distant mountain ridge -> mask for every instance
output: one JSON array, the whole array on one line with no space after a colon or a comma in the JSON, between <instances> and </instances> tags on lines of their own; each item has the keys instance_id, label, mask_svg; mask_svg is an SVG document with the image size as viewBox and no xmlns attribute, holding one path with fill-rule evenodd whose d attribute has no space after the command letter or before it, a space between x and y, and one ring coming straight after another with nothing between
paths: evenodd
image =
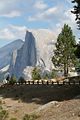
<instances>
[{"instance_id":1,"label":"distant mountain ridge","mask_svg":"<svg viewBox=\"0 0 80 120\"><path fill-rule=\"evenodd\" d=\"M24 42L20 39L16 40L8 44L1 48L0 49L0 69L1 69L10 64L11 57L14 50L16 50L20 49Z\"/></svg>"}]
</instances>

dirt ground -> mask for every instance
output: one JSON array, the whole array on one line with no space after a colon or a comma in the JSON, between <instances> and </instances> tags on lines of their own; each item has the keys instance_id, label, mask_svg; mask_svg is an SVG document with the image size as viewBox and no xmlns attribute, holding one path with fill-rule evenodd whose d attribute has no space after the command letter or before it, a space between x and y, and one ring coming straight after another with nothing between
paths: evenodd
<instances>
[{"instance_id":1,"label":"dirt ground","mask_svg":"<svg viewBox=\"0 0 80 120\"><path fill-rule=\"evenodd\" d=\"M67 85L62 86L54 85L56 86L48 85L23 85L19 86L9 86L4 88L0 88L0 100L2 101L2 105L4 109L8 110L9 114L9 116L8 120L10 120L10 118L17 118L18 120L22 120L23 116L26 114L35 114L41 116L36 120L80 120L80 97L76 97L75 99L75 96L78 96L80 93L80 86L73 86L75 85L69 86L70 85L66 86ZM52 101L54 102L57 101L57 103L55 104L49 104L48 106L46 105ZM45 106L47 107L44 107Z\"/></svg>"},{"instance_id":2,"label":"dirt ground","mask_svg":"<svg viewBox=\"0 0 80 120\"><path fill-rule=\"evenodd\" d=\"M73 99L73 100L66 101L60 102L56 105L52 105L51 107L47 107L46 109L42 110L38 113L39 112L35 113L41 116L40 117L38 120L80 120L80 100L76 99L78 100Z\"/></svg>"}]
</instances>

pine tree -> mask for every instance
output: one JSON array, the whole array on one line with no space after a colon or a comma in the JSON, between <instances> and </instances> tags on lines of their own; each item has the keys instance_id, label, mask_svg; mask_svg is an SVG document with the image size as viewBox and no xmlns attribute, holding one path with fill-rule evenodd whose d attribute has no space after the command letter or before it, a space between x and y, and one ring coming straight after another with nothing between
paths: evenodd
<instances>
[{"instance_id":1,"label":"pine tree","mask_svg":"<svg viewBox=\"0 0 80 120\"><path fill-rule=\"evenodd\" d=\"M35 67L32 72L32 79L35 80L40 80L41 79L40 70L41 69L39 69L36 67Z\"/></svg>"},{"instance_id":2,"label":"pine tree","mask_svg":"<svg viewBox=\"0 0 80 120\"><path fill-rule=\"evenodd\" d=\"M56 50L54 52L54 56L52 57L52 61L55 66L55 67L59 67L60 69L64 71L64 76L68 76L69 67L75 64L76 58L74 53L75 49L74 45L75 46L76 45L75 36L74 38L73 33L71 29L68 25L65 24L62 30L57 39L57 41L55 45L56 45Z\"/></svg>"},{"instance_id":3,"label":"pine tree","mask_svg":"<svg viewBox=\"0 0 80 120\"><path fill-rule=\"evenodd\" d=\"M72 11L71 12L76 15L76 20L78 25L79 31L80 29L80 0L73 0L72 3L76 3L76 5L74 5L74 10Z\"/></svg>"},{"instance_id":4,"label":"pine tree","mask_svg":"<svg viewBox=\"0 0 80 120\"><path fill-rule=\"evenodd\" d=\"M18 81L18 82L24 84L22 83L26 83L26 79L25 81L24 77L21 76Z\"/></svg>"},{"instance_id":5,"label":"pine tree","mask_svg":"<svg viewBox=\"0 0 80 120\"><path fill-rule=\"evenodd\" d=\"M11 84L12 85L16 83L16 75L15 77L12 73L11 79L10 77L9 84Z\"/></svg>"},{"instance_id":6,"label":"pine tree","mask_svg":"<svg viewBox=\"0 0 80 120\"><path fill-rule=\"evenodd\" d=\"M76 45L76 49L75 54L78 59L80 59L80 42Z\"/></svg>"}]
</instances>

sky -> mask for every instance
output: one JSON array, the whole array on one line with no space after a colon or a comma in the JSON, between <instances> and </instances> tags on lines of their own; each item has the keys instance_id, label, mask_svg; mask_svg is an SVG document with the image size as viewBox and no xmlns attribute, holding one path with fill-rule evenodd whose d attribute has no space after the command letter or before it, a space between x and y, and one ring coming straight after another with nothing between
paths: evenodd
<instances>
[{"instance_id":1,"label":"sky","mask_svg":"<svg viewBox=\"0 0 80 120\"><path fill-rule=\"evenodd\" d=\"M71 0L0 0L0 47L1 47L17 39L22 39L24 40L25 35L25 31L31 29L48 29L52 30L55 34L57 37L59 33L60 33L62 28L65 23L69 25L72 29L75 36L76 36L76 40L78 41L79 36L80 38L79 33L80 31L77 30L77 26L75 20L75 15L72 14L71 11L73 8L73 3L72 5Z\"/></svg>"}]
</instances>

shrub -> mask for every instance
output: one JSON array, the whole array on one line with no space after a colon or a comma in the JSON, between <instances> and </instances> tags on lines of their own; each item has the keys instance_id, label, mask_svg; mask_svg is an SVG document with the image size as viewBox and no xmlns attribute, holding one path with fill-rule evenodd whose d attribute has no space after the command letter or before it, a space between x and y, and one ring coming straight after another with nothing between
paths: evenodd
<instances>
[{"instance_id":1,"label":"shrub","mask_svg":"<svg viewBox=\"0 0 80 120\"><path fill-rule=\"evenodd\" d=\"M6 119L8 116L8 112L5 110L1 110L0 113L0 120L6 120Z\"/></svg>"},{"instance_id":2,"label":"shrub","mask_svg":"<svg viewBox=\"0 0 80 120\"><path fill-rule=\"evenodd\" d=\"M25 117L24 115L23 120L37 120L35 119L39 118L39 116L34 114L30 115L29 114L25 114Z\"/></svg>"},{"instance_id":3,"label":"shrub","mask_svg":"<svg viewBox=\"0 0 80 120\"><path fill-rule=\"evenodd\" d=\"M46 73L43 77L43 79L49 79L50 78L49 74Z\"/></svg>"},{"instance_id":4,"label":"shrub","mask_svg":"<svg viewBox=\"0 0 80 120\"><path fill-rule=\"evenodd\" d=\"M12 75L9 81L9 85L10 84L12 85L16 83L16 77L13 75Z\"/></svg>"},{"instance_id":5,"label":"shrub","mask_svg":"<svg viewBox=\"0 0 80 120\"><path fill-rule=\"evenodd\" d=\"M35 80L40 80L41 79L40 70L41 69L39 69L36 67L35 67L32 72L32 79Z\"/></svg>"},{"instance_id":6,"label":"shrub","mask_svg":"<svg viewBox=\"0 0 80 120\"><path fill-rule=\"evenodd\" d=\"M18 103L21 103L21 99L20 100L19 98Z\"/></svg>"},{"instance_id":7,"label":"shrub","mask_svg":"<svg viewBox=\"0 0 80 120\"><path fill-rule=\"evenodd\" d=\"M50 74L50 78L55 78L59 75L57 75L57 71L56 70L52 70Z\"/></svg>"},{"instance_id":8,"label":"shrub","mask_svg":"<svg viewBox=\"0 0 80 120\"><path fill-rule=\"evenodd\" d=\"M2 106L0 106L0 111L3 110Z\"/></svg>"},{"instance_id":9,"label":"shrub","mask_svg":"<svg viewBox=\"0 0 80 120\"><path fill-rule=\"evenodd\" d=\"M18 81L18 82L24 84L22 83L26 83L26 80L22 77L20 77Z\"/></svg>"},{"instance_id":10,"label":"shrub","mask_svg":"<svg viewBox=\"0 0 80 120\"><path fill-rule=\"evenodd\" d=\"M0 100L0 104L2 104L3 103L1 99Z\"/></svg>"}]
</instances>

